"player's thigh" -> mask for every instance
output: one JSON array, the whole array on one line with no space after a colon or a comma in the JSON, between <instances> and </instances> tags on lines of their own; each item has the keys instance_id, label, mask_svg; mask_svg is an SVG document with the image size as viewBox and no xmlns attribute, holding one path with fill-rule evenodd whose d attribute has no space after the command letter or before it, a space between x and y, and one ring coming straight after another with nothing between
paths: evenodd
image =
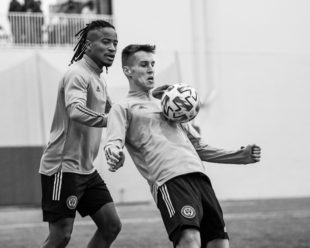
<instances>
[{"instance_id":1,"label":"player's thigh","mask_svg":"<svg viewBox=\"0 0 310 248\"><path fill-rule=\"evenodd\" d=\"M77 207L78 212L80 213L82 217L89 215L90 216L94 215L95 213L105 205L109 203L113 202L112 196L111 195L105 183L97 171L96 171L90 175L87 176L87 187L83 192L83 196L80 198L79 203Z\"/></svg>"},{"instance_id":2,"label":"player's thigh","mask_svg":"<svg viewBox=\"0 0 310 248\"><path fill-rule=\"evenodd\" d=\"M207 178L202 176L203 180L200 184L202 196L203 208L204 216L201 225L201 233L202 247L206 247L206 244L215 240L212 244L223 246L219 245L221 244L229 243L228 242L229 237L227 232L222 210L219 202L212 187L210 180Z\"/></svg>"},{"instance_id":3,"label":"player's thigh","mask_svg":"<svg viewBox=\"0 0 310 248\"><path fill-rule=\"evenodd\" d=\"M91 217L94 221L99 229L105 230L109 230L113 232L117 232L121 227L121 222L113 202L111 202L102 206L97 212L92 215L91 216Z\"/></svg>"},{"instance_id":4,"label":"player's thigh","mask_svg":"<svg viewBox=\"0 0 310 248\"><path fill-rule=\"evenodd\" d=\"M172 179L167 182L158 188L157 206L160 210L163 221L170 239L175 245L179 242L183 230L191 228L200 231L200 224L202 217L202 207L200 197L197 193L192 184L192 175L184 175Z\"/></svg>"},{"instance_id":5,"label":"player's thigh","mask_svg":"<svg viewBox=\"0 0 310 248\"><path fill-rule=\"evenodd\" d=\"M217 239L213 240L209 242L208 242L206 247L202 247L205 248L229 248L229 240L227 239Z\"/></svg>"},{"instance_id":6,"label":"player's thigh","mask_svg":"<svg viewBox=\"0 0 310 248\"><path fill-rule=\"evenodd\" d=\"M49 240L51 241L56 240L54 241L58 241L64 238L70 238L73 228L74 218L62 218L55 222L49 222Z\"/></svg>"},{"instance_id":7,"label":"player's thigh","mask_svg":"<svg viewBox=\"0 0 310 248\"><path fill-rule=\"evenodd\" d=\"M182 232L179 240L176 246L178 248L189 247L200 248L201 246L200 233L198 229L194 228L187 228L183 230L182 231Z\"/></svg>"}]
</instances>

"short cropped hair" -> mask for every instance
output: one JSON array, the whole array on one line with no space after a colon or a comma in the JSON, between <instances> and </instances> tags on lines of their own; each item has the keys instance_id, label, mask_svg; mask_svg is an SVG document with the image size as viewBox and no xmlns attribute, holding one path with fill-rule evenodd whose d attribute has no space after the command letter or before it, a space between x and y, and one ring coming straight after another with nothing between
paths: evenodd
<instances>
[{"instance_id":1,"label":"short cropped hair","mask_svg":"<svg viewBox=\"0 0 310 248\"><path fill-rule=\"evenodd\" d=\"M140 51L142 51L152 53L154 54L156 49L155 45L141 44L133 44L126 46L122 51L122 66L126 66L128 63L130 57L136 53Z\"/></svg>"}]
</instances>

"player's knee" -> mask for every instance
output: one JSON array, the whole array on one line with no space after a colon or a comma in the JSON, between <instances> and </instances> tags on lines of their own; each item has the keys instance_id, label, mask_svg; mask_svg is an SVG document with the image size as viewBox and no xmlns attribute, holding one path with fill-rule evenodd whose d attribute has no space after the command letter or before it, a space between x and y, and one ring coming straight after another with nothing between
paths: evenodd
<instances>
[{"instance_id":1,"label":"player's knee","mask_svg":"<svg viewBox=\"0 0 310 248\"><path fill-rule=\"evenodd\" d=\"M115 237L120 233L122 226L121 222L119 221L117 221L117 222L113 224L110 228L110 231L114 237Z\"/></svg>"},{"instance_id":2,"label":"player's knee","mask_svg":"<svg viewBox=\"0 0 310 248\"><path fill-rule=\"evenodd\" d=\"M40 247L52 247L59 248L66 247L66 246L69 242L71 238L71 233L59 233L56 235L54 234L49 236L49 237L46 243Z\"/></svg>"},{"instance_id":3,"label":"player's knee","mask_svg":"<svg viewBox=\"0 0 310 248\"><path fill-rule=\"evenodd\" d=\"M187 247L194 248L199 248L201 247L201 243L199 231L195 229L185 229L183 231L179 241L177 245L177 248L183 248Z\"/></svg>"},{"instance_id":4,"label":"player's knee","mask_svg":"<svg viewBox=\"0 0 310 248\"><path fill-rule=\"evenodd\" d=\"M49 235L47 241L47 247L54 247L58 248L59 247L65 247L69 242L71 238L71 234L73 229L73 218L65 218L59 220L55 222L50 222L49 225Z\"/></svg>"},{"instance_id":5,"label":"player's knee","mask_svg":"<svg viewBox=\"0 0 310 248\"><path fill-rule=\"evenodd\" d=\"M59 247L63 247L66 246L69 242L71 238L71 233L69 234L70 233L63 235L62 240L62 246Z\"/></svg>"},{"instance_id":6,"label":"player's knee","mask_svg":"<svg viewBox=\"0 0 310 248\"><path fill-rule=\"evenodd\" d=\"M64 232L64 233L58 236L58 240L57 240L58 242L56 247L65 247L69 242L71 238L71 232Z\"/></svg>"},{"instance_id":7,"label":"player's knee","mask_svg":"<svg viewBox=\"0 0 310 248\"><path fill-rule=\"evenodd\" d=\"M104 238L104 239L109 240L114 240L120 232L122 227L122 225L120 221L116 221L118 222L111 223L103 228L99 229L99 231Z\"/></svg>"}]
</instances>

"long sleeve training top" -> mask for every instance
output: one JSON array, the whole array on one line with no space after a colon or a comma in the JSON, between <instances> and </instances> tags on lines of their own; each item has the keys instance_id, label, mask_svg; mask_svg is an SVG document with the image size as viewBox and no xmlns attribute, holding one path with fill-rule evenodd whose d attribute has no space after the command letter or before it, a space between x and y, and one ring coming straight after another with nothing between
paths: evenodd
<instances>
[{"instance_id":1,"label":"long sleeve training top","mask_svg":"<svg viewBox=\"0 0 310 248\"><path fill-rule=\"evenodd\" d=\"M107 119L105 114L106 104L110 105L106 87L106 82L100 76L102 71L88 56L84 55L82 59L71 66L64 75L59 84L57 102L51 129L50 134L50 139L41 159L39 173L47 175L51 175L60 170L64 172L69 172L81 174L90 174L95 170L93 164L98 152L100 144L102 132L102 127L106 127Z\"/></svg>"},{"instance_id":2,"label":"long sleeve training top","mask_svg":"<svg viewBox=\"0 0 310 248\"><path fill-rule=\"evenodd\" d=\"M159 104L158 100L153 98L147 93L139 91L134 91L129 93L126 99L119 103L115 103L112 107L109 114L107 129L107 141L105 149L111 146L115 146L119 148L126 147L134 163L139 171L149 184L155 201L157 200L157 193L158 187L171 179L180 175L197 172L206 174L206 168L203 163L203 161L222 163L244 164L250 162L250 155L242 149L235 151L227 151L211 147L204 142L198 132L194 129L190 123L179 124L167 121L163 116Z\"/></svg>"}]
</instances>

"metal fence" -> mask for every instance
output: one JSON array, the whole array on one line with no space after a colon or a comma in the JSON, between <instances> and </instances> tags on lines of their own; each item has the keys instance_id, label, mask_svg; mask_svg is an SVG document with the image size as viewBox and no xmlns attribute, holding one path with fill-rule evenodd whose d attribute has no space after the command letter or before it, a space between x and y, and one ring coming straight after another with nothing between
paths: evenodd
<instances>
[{"instance_id":1,"label":"metal fence","mask_svg":"<svg viewBox=\"0 0 310 248\"><path fill-rule=\"evenodd\" d=\"M0 45L4 46L72 46L76 41L75 34L89 22L98 19L103 19L113 24L113 20L112 16L104 15L92 15L70 14L53 13L53 14L44 15L40 13L8 13L10 14L0 16Z\"/></svg>"}]
</instances>

